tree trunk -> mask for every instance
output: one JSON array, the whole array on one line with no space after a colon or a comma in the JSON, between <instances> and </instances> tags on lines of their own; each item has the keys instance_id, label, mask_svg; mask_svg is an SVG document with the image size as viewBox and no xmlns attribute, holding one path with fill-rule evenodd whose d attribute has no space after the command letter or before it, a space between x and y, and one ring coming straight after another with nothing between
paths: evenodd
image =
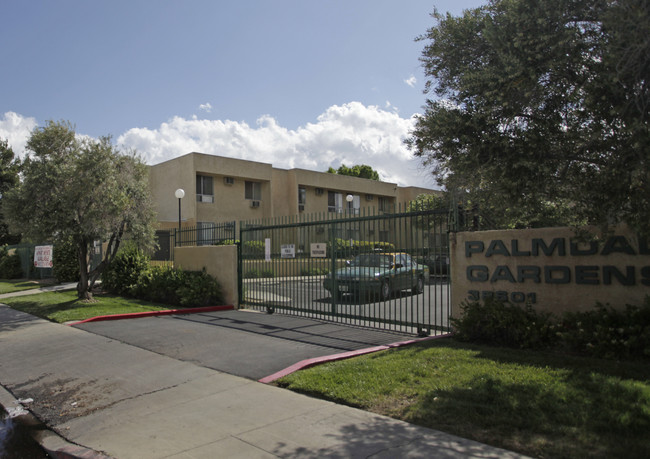
<instances>
[{"instance_id":1,"label":"tree trunk","mask_svg":"<svg viewBox=\"0 0 650 459\"><path fill-rule=\"evenodd\" d=\"M88 290L92 291L95 283L102 273L110 264L115 257L120 246L120 243L127 223L123 221L120 225L118 230L112 234L106 246L106 251L104 256L100 263L92 270L89 271L88 276L88 281L89 285Z\"/></svg>"},{"instance_id":2,"label":"tree trunk","mask_svg":"<svg viewBox=\"0 0 650 459\"><path fill-rule=\"evenodd\" d=\"M88 263L87 258L88 244L84 241L79 241L77 249L78 253L78 258L80 273L80 278L77 286L78 298L82 300L91 301L94 299L88 287Z\"/></svg>"}]
</instances>

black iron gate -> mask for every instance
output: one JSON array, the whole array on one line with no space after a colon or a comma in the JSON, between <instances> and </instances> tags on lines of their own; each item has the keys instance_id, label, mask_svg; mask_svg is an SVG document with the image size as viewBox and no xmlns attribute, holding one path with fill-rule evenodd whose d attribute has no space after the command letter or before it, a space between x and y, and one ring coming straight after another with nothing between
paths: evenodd
<instances>
[{"instance_id":1,"label":"black iron gate","mask_svg":"<svg viewBox=\"0 0 650 459\"><path fill-rule=\"evenodd\" d=\"M450 296L449 279L449 245L448 240L449 212L436 210L409 211L396 208L395 212L367 215L356 212L321 214L298 218L283 218L240 223L239 296L242 307L302 316L354 325L422 335L447 333L449 329Z\"/></svg>"}]
</instances>

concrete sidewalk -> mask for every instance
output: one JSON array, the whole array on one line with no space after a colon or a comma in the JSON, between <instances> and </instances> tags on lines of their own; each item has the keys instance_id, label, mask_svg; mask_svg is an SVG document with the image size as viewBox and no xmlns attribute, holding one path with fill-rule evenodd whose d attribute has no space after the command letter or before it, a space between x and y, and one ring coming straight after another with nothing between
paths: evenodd
<instances>
[{"instance_id":1,"label":"concrete sidewalk","mask_svg":"<svg viewBox=\"0 0 650 459\"><path fill-rule=\"evenodd\" d=\"M396 458L522 457L513 453L356 409L312 398L173 358L75 328L49 322L0 305L0 384L8 390L0 399L5 404L10 397L34 400L27 407L61 437L50 435L43 440L44 446L58 457L102 457L99 453L116 458L276 458L359 458L363 457Z\"/></svg>"}]
</instances>

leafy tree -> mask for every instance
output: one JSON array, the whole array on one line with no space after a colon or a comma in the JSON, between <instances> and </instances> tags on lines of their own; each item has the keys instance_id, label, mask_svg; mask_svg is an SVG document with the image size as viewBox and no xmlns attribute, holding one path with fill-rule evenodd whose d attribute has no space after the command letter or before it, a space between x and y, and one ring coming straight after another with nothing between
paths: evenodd
<instances>
[{"instance_id":1,"label":"leafy tree","mask_svg":"<svg viewBox=\"0 0 650 459\"><path fill-rule=\"evenodd\" d=\"M440 194L420 194L413 200L409 202L407 210L409 212L413 212L429 210L449 210L451 205L447 193L442 193Z\"/></svg>"},{"instance_id":2,"label":"leafy tree","mask_svg":"<svg viewBox=\"0 0 650 459\"><path fill-rule=\"evenodd\" d=\"M20 235L13 235L9 233L8 225L5 223L2 211L2 197L9 190L18 184L19 162L15 159L13 151L6 140L0 139L0 246L9 244L9 245L18 243L21 239Z\"/></svg>"},{"instance_id":3,"label":"leafy tree","mask_svg":"<svg viewBox=\"0 0 650 459\"><path fill-rule=\"evenodd\" d=\"M441 194L420 194L413 200L408 203L407 210L409 212L417 212L433 210L436 211L451 211L451 204L447 193L443 193ZM431 218L427 215L417 215L415 222L416 226L421 229L430 230L434 229L437 225L437 219Z\"/></svg>"},{"instance_id":4,"label":"leafy tree","mask_svg":"<svg viewBox=\"0 0 650 459\"><path fill-rule=\"evenodd\" d=\"M77 248L75 242L70 238L65 239L61 238L58 238L54 246L52 255L53 259L53 276L60 282L79 282L79 266L77 254Z\"/></svg>"},{"instance_id":5,"label":"leafy tree","mask_svg":"<svg viewBox=\"0 0 650 459\"><path fill-rule=\"evenodd\" d=\"M421 60L428 78L426 92L435 94L436 98L427 100L424 114L418 118L407 144L448 190L462 194L474 205L490 210L493 218L503 226L534 226L627 223L641 233L650 234L650 90L648 80L650 73L650 7L647 0L629 0L618 2L603 0L491 0L485 7L465 11L459 18L433 12L437 24L419 39L427 41Z\"/></svg>"},{"instance_id":6,"label":"leafy tree","mask_svg":"<svg viewBox=\"0 0 650 459\"><path fill-rule=\"evenodd\" d=\"M35 129L27 143L27 149L33 153L22 162L22 181L5 195L7 218L14 226L22 228L26 235L35 239L74 242L79 269L78 297L92 301L92 287L102 272L114 258L122 240L127 235L147 246L153 245L153 228L154 216L147 186L148 172L141 160L133 155L122 154L111 145L109 137L103 137L98 140L77 137L73 128L68 122L49 122L45 127ZM98 239L107 242L104 259L93 270L89 271L89 255L94 241Z\"/></svg>"},{"instance_id":7,"label":"leafy tree","mask_svg":"<svg viewBox=\"0 0 650 459\"><path fill-rule=\"evenodd\" d=\"M349 168L343 164L337 169L332 168L334 167L330 167L327 172L330 173L341 175L351 176L379 181L379 174L368 165L356 165L350 168Z\"/></svg>"}]
</instances>

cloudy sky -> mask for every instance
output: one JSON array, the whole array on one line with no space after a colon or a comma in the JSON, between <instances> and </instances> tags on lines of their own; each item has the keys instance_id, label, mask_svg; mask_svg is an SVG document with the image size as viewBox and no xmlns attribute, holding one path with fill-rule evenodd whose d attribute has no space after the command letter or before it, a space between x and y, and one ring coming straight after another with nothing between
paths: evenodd
<instances>
[{"instance_id":1,"label":"cloudy sky","mask_svg":"<svg viewBox=\"0 0 650 459\"><path fill-rule=\"evenodd\" d=\"M424 43L414 40L434 24L430 14L435 8L458 16L464 9L482 6L485 0L183 0L113 0L104 2L81 0L3 1L0 56L3 66L0 88L0 138L6 138L16 153L24 155L24 145L31 130L49 120L70 120L79 134L94 136L111 135L115 144L124 149L135 148L150 165L193 151L265 162L281 168L295 167L323 171L331 166L368 164L378 171L383 180L405 185L432 187L436 184L403 144L415 114L420 113L426 98L422 91L425 83L419 60Z\"/></svg>"}]
</instances>

